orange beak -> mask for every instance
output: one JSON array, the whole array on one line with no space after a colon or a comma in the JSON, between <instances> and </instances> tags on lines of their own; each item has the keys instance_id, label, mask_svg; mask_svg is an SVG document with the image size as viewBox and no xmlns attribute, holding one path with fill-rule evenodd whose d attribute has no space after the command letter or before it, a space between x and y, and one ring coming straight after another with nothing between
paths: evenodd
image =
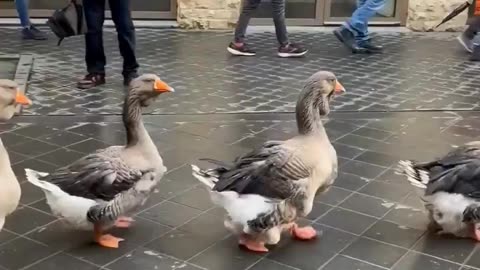
<instances>
[{"instance_id":1,"label":"orange beak","mask_svg":"<svg viewBox=\"0 0 480 270\"><path fill-rule=\"evenodd\" d=\"M156 80L154 84L154 87L155 91L160 92L175 92L174 89L167 84L161 80Z\"/></svg>"},{"instance_id":2,"label":"orange beak","mask_svg":"<svg viewBox=\"0 0 480 270\"><path fill-rule=\"evenodd\" d=\"M15 101L17 104L26 105L31 105L32 103L30 99L28 98L18 90L16 96Z\"/></svg>"},{"instance_id":3,"label":"orange beak","mask_svg":"<svg viewBox=\"0 0 480 270\"><path fill-rule=\"evenodd\" d=\"M340 82L337 81L336 84L335 89L335 93L337 94L341 94L347 91L345 89L343 86Z\"/></svg>"}]
</instances>

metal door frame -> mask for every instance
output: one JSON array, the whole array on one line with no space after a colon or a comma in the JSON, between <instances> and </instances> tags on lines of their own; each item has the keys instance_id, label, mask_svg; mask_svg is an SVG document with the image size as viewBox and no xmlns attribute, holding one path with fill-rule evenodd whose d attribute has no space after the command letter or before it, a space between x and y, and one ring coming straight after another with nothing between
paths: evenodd
<instances>
[{"instance_id":1,"label":"metal door frame","mask_svg":"<svg viewBox=\"0 0 480 270\"><path fill-rule=\"evenodd\" d=\"M316 8L315 14L316 14L315 18L307 18L303 19L299 18L290 19L286 19L287 24L293 26L308 26L337 25L341 24L349 18L345 17L330 17L330 8L332 0L317 0L315 8ZM373 18L369 24L374 25L398 25L405 26L408 13L408 0L396 0L395 11L395 17L389 18ZM252 24L259 25L272 25L272 18L256 18L252 20Z\"/></svg>"},{"instance_id":2,"label":"metal door frame","mask_svg":"<svg viewBox=\"0 0 480 270\"><path fill-rule=\"evenodd\" d=\"M177 0L170 0L170 4L171 10L169 11L132 11L132 18L135 19L176 19L177 13ZM46 18L52 15L55 10L41 9L33 9L29 11L30 17L35 18ZM7 9L5 10L0 10L0 18L5 17L19 17L15 9ZM110 19L111 15L110 11L106 11L106 17Z\"/></svg>"},{"instance_id":3,"label":"metal door frame","mask_svg":"<svg viewBox=\"0 0 480 270\"><path fill-rule=\"evenodd\" d=\"M323 11L325 7L325 1L327 0L318 0L316 1L315 10L315 18L287 18L286 21L287 25L296 26L317 26L322 25L324 18L324 13ZM252 24L259 25L272 25L272 18L254 18L251 20Z\"/></svg>"},{"instance_id":4,"label":"metal door frame","mask_svg":"<svg viewBox=\"0 0 480 270\"><path fill-rule=\"evenodd\" d=\"M369 24L374 25L405 25L408 11L408 0L396 0L395 7L395 17L385 18L387 17L375 17L371 19ZM325 20L324 21L324 25L337 25L342 23L348 19L348 17L331 17L331 11L330 7L333 0L325 0L326 4L325 3L324 16Z\"/></svg>"}]
</instances>

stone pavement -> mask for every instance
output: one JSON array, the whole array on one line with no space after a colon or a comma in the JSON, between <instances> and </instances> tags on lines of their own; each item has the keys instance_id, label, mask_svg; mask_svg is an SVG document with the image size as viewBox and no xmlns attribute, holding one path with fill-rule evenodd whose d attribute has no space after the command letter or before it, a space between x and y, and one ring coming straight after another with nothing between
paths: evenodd
<instances>
[{"instance_id":1,"label":"stone pavement","mask_svg":"<svg viewBox=\"0 0 480 270\"><path fill-rule=\"evenodd\" d=\"M441 237L426 232L427 219L417 192L401 177L393 173L399 159L427 160L444 153L454 146L480 138L480 123L477 64L466 61L467 57L458 47L452 34L382 34L376 39L387 44L390 53L372 56L349 55L328 33L292 33L296 41L307 43L312 52L306 59L279 59L274 57L275 47L273 33L254 34L249 40L259 50L256 58L231 58L226 55L225 46L231 36L227 33L188 33L174 30L142 29L138 31L140 60L144 71L157 73L177 90L175 94L161 96L143 119L169 170L155 193L135 217L135 227L114 233L126 239L118 250L103 249L91 244L91 232L73 232L61 225L50 213L42 192L25 181L22 170L26 167L49 172L101 147L123 143L125 136L119 114L124 92L119 75L121 64L112 32L106 34L111 66L107 86L81 92L73 87L75 79L83 75L83 44L77 40L68 40L58 49L53 39L45 43L19 41L14 30L0 27L3 54L35 54L34 66L28 94L35 104L10 123L0 125L0 136L7 147L16 173L22 184L21 206L7 221L5 228L0 234L0 269L58 270L67 268L83 270L97 269L114 270L132 269L285 270L425 270L480 270L480 249L473 240ZM201 157L229 160L269 139L286 139L295 134L293 105L303 80L319 69L335 71L349 93L334 100L335 109L325 121L328 134L339 156L340 172L334 186L327 194L317 197L313 211L302 223L310 223L323 234L313 242L298 242L286 237L266 255L253 254L238 248L235 239L223 228L223 212L212 205L205 190L191 177L189 164Z\"/></svg>"},{"instance_id":2,"label":"stone pavement","mask_svg":"<svg viewBox=\"0 0 480 270\"><path fill-rule=\"evenodd\" d=\"M274 57L277 45L273 33L258 33L247 39L259 51L256 58L231 58L225 49L232 36L228 32L208 33L194 33L163 29L138 29L137 34L139 55L142 71L156 73L178 90L176 94L162 100L149 112L157 114L230 113L251 112L293 112L296 97L304 79L321 68L336 72L349 93L338 99L334 109L345 111L393 111L416 110L479 110L480 95L476 95L479 83L474 75L478 73L480 66L467 61L468 56L458 47L454 33L389 33L377 36L376 40L388 47L388 53L374 56L353 55L346 51L330 33L295 32L290 35L293 41L306 44L310 50L308 57L303 59L281 59ZM0 54L34 54L35 60L29 92L34 100L42 101L24 113L41 115L110 114L119 113L123 99L120 71L122 62L117 49L116 37L111 28L105 35L105 46L108 50L109 84L92 91L77 91L73 86L76 80L84 75L84 56L83 39L79 37L67 40L58 48L54 36L48 42L20 41L16 29L0 28L2 39Z\"/></svg>"}]
</instances>

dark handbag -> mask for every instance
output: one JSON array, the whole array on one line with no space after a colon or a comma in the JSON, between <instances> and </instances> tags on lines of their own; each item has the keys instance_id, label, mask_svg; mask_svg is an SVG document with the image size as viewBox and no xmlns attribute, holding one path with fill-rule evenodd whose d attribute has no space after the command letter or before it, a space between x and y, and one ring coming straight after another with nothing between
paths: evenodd
<instances>
[{"instance_id":1,"label":"dark handbag","mask_svg":"<svg viewBox=\"0 0 480 270\"><path fill-rule=\"evenodd\" d=\"M50 18L48 19L47 24L55 35L59 38L58 45L59 46L63 40L68 37L85 34L87 29L83 12L83 6L76 0L72 0L67 6L61 9L56 10Z\"/></svg>"}]
</instances>

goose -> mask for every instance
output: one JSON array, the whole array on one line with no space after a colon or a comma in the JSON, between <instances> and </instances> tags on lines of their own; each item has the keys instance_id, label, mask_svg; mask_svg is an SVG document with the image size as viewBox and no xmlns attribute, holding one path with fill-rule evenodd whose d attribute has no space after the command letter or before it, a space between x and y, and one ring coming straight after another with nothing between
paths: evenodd
<instances>
[{"instance_id":1,"label":"goose","mask_svg":"<svg viewBox=\"0 0 480 270\"><path fill-rule=\"evenodd\" d=\"M412 160L404 160L400 161L397 169L398 173L405 175L409 183L421 190L422 199L429 214L430 224L430 229L436 230L438 234L451 234L458 237L465 238L472 238L480 242L480 224L476 224L480 222L480 141L474 141L461 146L451 151L444 156L431 162L419 163Z\"/></svg>"},{"instance_id":2,"label":"goose","mask_svg":"<svg viewBox=\"0 0 480 270\"><path fill-rule=\"evenodd\" d=\"M113 226L123 228L128 228L134 220L127 216L144 203L167 170L157 149L150 137L142 121L142 107L146 107L160 94L175 91L154 74L146 74L134 79L131 83L123 106L123 122L126 129L127 141L125 146L111 146L88 155L50 174L26 169L27 180L42 189L53 214L72 227L78 229L94 231L94 241L103 247L118 248L119 242L125 240L102 232Z\"/></svg>"},{"instance_id":3,"label":"goose","mask_svg":"<svg viewBox=\"0 0 480 270\"><path fill-rule=\"evenodd\" d=\"M326 192L337 176L337 153L331 144L321 121L321 117L329 114L330 109L329 104L335 95L346 91L333 73L325 71L319 71L309 78L299 96L296 106L296 118L299 135L285 141L267 141L259 148L236 158L232 164L210 159L203 159L218 166L212 169L202 169L192 163L192 175L207 187L209 191L212 202L216 205L225 209L228 215L224 223L227 229L239 236L239 245L255 252L269 252L264 244L273 245L278 243L282 232L288 230L294 236L300 239L307 240L315 238L317 233L313 227L309 226L301 228L296 223L297 218L307 216L312 210L315 195L319 192Z\"/></svg>"},{"instance_id":4,"label":"goose","mask_svg":"<svg viewBox=\"0 0 480 270\"><path fill-rule=\"evenodd\" d=\"M5 224L6 217L14 211L18 206L21 195L21 190L20 185L12 169L8 153L0 138L0 182L2 182L2 186L0 189L0 232ZM16 111L16 105L31 105L31 101L23 94L20 91L16 82L10 80L2 79L0 81L0 121L6 121L12 118Z\"/></svg>"}]
</instances>

